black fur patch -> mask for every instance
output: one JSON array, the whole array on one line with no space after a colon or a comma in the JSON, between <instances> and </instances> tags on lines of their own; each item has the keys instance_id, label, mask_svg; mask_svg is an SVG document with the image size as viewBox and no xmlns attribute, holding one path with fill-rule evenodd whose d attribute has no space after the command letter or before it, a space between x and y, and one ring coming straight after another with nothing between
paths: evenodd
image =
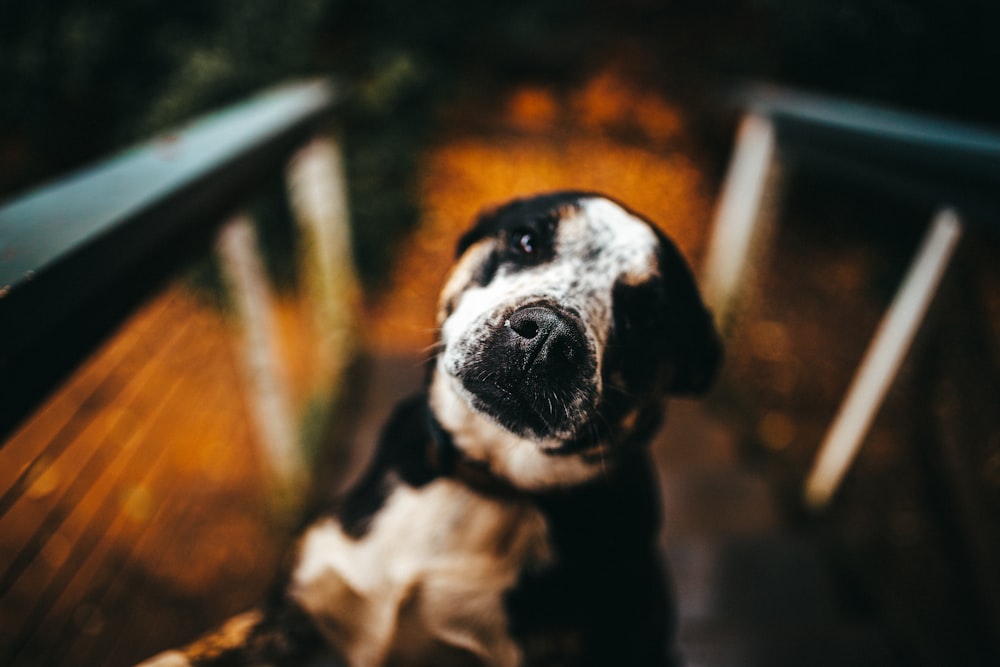
<instances>
[{"instance_id":1,"label":"black fur patch","mask_svg":"<svg viewBox=\"0 0 1000 667\"><path fill-rule=\"evenodd\" d=\"M539 495L536 502L547 518L557 560L540 571L527 571L506 597L511 633L525 649L525 665L562 664L580 666L632 665L657 666L673 664L669 647L675 625L675 613L668 603L667 582L655 545L659 520L659 497L645 452L634 452L618 466L615 475L576 489Z\"/></svg>"},{"instance_id":2,"label":"black fur patch","mask_svg":"<svg viewBox=\"0 0 1000 667\"><path fill-rule=\"evenodd\" d=\"M461 256L474 242L487 237L496 237L503 240L500 261L517 261L520 254L512 244L517 241L516 234L520 232L529 232L535 235L538 244L537 261L543 261L551 256L556 227L565 210L577 207L581 199L590 195L584 191L559 191L528 198L516 199L497 208L483 212L470 230L461 237L456 247L456 257Z\"/></svg>"},{"instance_id":3,"label":"black fur patch","mask_svg":"<svg viewBox=\"0 0 1000 667\"><path fill-rule=\"evenodd\" d=\"M662 281L663 297L661 312L665 313L667 337L662 342L674 367L667 390L674 394L701 394L707 391L714 381L723 361L723 348L714 324L712 315L703 304L694 278L687 264L674 244L660 231L654 228L660 242L659 263Z\"/></svg>"}]
</instances>

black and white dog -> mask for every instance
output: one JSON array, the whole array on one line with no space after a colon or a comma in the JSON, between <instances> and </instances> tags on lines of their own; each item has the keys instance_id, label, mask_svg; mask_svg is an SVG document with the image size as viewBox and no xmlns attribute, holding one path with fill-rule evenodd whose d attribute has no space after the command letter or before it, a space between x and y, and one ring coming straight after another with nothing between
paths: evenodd
<instances>
[{"instance_id":1,"label":"black and white dog","mask_svg":"<svg viewBox=\"0 0 1000 667\"><path fill-rule=\"evenodd\" d=\"M458 259L440 297L439 343L424 392L398 407L385 431L370 469L344 500L304 532L282 584L263 609L236 617L215 633L186 648L159 655L143 665L170 666L312 664L312 656L323 651L351 667L483 665L668 665L674 662L671 602L657 547L659 493L645 447L659 423L665 396L705 391L714 377L722 353L713 325L682 256L660 231L623 206L603 196L581 192L560 192L516 200L482 214L458 245Z\"/></svg>"}]
</instances>

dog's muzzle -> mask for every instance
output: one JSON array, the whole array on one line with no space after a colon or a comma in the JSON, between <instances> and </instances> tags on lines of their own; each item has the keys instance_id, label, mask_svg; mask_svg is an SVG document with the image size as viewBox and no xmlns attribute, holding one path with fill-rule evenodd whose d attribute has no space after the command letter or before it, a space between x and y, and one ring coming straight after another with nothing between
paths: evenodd
<instances>
[{"instance_id":1,"label":"dog's muzzle","mask_svg":"<svg viewBox=\"0 0 1000 667\"><path fill-rule=\"evenodd\" d=\"M533 435L544 438L571 438L589 416L596 401L596 359L579 318L554 304L543 303L523 306L511 312L500 326L490 331L468 364L457 374L465 387L475 397L476 407L495 418L508 429L520 435Z\"/></svg>"}]
</instances>

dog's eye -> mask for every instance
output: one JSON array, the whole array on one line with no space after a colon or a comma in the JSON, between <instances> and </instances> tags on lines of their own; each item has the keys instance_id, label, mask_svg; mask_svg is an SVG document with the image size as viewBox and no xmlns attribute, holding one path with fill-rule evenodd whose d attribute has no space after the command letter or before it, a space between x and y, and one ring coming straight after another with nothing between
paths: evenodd
<instances>
[{"instance_id":1,"label":"dog's eye","mask_svg":"<svg viewBox=\"0 0 1000 667\"><path fill-rule=\"evenodd\" d=\"M535 234L529 231L523 230L514 232L512 236L512 244L514 249L520 254L530 257L536 255L538 250L537 240Z\"/></svg>"}]
</instances>

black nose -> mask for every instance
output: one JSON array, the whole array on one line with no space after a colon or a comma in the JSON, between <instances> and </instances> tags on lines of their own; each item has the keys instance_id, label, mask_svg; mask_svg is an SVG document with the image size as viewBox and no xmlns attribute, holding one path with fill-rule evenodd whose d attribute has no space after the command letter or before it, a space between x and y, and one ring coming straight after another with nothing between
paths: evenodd
<instances>
[{"instance_id":1,"label":"black nose","mask_svg":"<svg viewBox=\"0 0 1000 667\"><path fill-rule=\"evenodd\" d=\"M457 376L472 395L473 405L479 410L495 418L501 426L519 435L542 438L554 437L567 438L587 419L597 404L598 394L596 372L597 360L586 335L586 329L578 316L554 303L535 302L508 313L501 325L490 327L487 336L473 342L467 362L459 370Z\"/></svg>"},{"instance_id":2,"label":"black nose","mask_svg":"<svg viewBox=\"0 0 1000 667\"><path fill-rule=\"evenodd\" d=\"M529 351L528 365L550 366L575 362L582 354L585 346L580 327L567 316L547 306L530 306L519 309L512 313L507 323L513 334L513 344Z\"/></svg>"}]
</instances>

